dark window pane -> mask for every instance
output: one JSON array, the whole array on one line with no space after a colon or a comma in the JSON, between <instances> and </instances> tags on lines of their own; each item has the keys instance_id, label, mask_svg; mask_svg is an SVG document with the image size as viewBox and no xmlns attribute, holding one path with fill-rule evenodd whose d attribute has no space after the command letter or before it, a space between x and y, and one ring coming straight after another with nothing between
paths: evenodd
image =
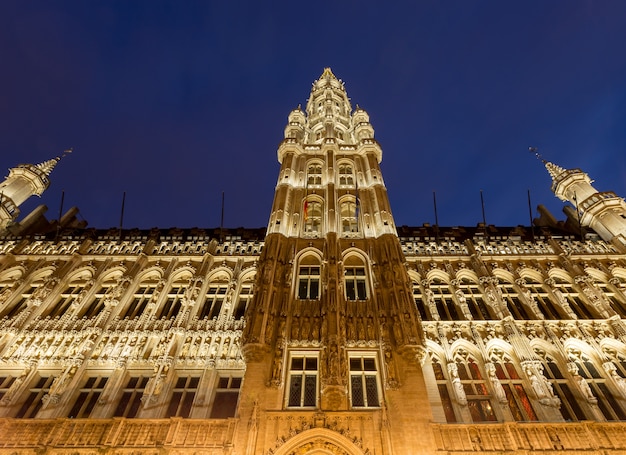
<instances>
[{"instance_id":1,"label":"dark window pane","mask_svg":"<svg viewBox=\"0 0 626 455\"><path fill-rule=\"evenodd\" d=\"M379 404L377 389L376 378L375 376L366 376L365 378L367 401L368 406L373 407L378 406Z\"/></svg>"},{"instance_id":2,"label":"dark window pane","mask_svg":"<svg viewBox=\"0 0 626 455\"><path fill-rule=\"evenodd\" d=\"M234 417L236 412L236 408L238 399L238 392L218 392L215 397L213 407L211 411L210 418L225 418Z\"/></svg>"},{"instance_id":3,"label":"dark window pane","mask_svg":"<svg viewBox=\"0 0 626 455\"><path fill-rule=\"evenodd\" d=\"M363 388L362 384L362 380L361 376L351 376L352 400L352 407L362 407L365 405L364 400Z\"/></svg>"},{"instance_id":4,"label":"dark window pane","mask_svg":"<svg viewBox=\"0 0 626 455\"><path fill-rule=\"evenodd\" d=\"M291 377L291 381L289 395L288 406L300 406L300 401L302 386L302 380L301 376L295 376L295 375Z\"/></svg>"},{"instance_id":5,"label":"dark window pane","mask_svg":"<svg viewBox=\"0 0 626 455\"><path fill-rule=\"evenodd\" d=\"M308 375L305 378L304 401L303 405L305 406L314 407L316 404L316 377Z\"/></svg>"}]
</instances>

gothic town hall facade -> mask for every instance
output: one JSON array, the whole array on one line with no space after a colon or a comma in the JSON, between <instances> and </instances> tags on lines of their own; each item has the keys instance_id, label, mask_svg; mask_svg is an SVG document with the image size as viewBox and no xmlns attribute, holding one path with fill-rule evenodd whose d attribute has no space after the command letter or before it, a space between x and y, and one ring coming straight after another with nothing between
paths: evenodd
<instances>
[{"instance_id":1,"label":"gothic town hall facade","mask_svg":"<svg viewBox=\"0 0 626 455\"><path fill-rule=\"evenodd\" d=\"M626 446L626 203L614 193L597 191L586 173L543 161L555 195L571 204L567 221L558 223L544 208L533 226L510 228L486 226L447 228L427 225L411 228L395 226L379 164L383 154L366 111L351 106L343 83L327 68L313 86L305 110L293 109L277 152L280 169L267 229L100 230L87 228L72 209L53 223L45 219L40 208L18 221L19 207L29 196L42 194L59 159L13 167L0 190L0 454L54 454L351 455L517 453L625 454Z\"/></svg>"}]
</instances>

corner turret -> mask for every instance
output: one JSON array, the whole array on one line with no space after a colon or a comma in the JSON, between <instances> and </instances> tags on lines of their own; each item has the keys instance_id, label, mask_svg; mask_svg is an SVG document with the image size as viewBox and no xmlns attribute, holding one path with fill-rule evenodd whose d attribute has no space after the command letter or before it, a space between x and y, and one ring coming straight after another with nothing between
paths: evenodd
<instances>
[{"instance_id":1,"label":"corner turret","mask_svg":"<svg viewBox=\"0 0 626 455\"><path fill-rule=\"evenodd\" d=\"M20 213L19 206L24 203L27 199L34 195L39 196L49 187L50 183L49 176L61 158L72 151L68 150L60 157L56 157L38 164L21 164L13 168L9 169L9 174L4 181L0 183L0 229L4 229L9 225L16 220Z\"/></svg>"},{"instance_id":2,"label":"corner turret","mask_svg":"<svg viewBox=\"0 0 626 455\"><path fill-rule=\"evenodd\" d=\"M623 199L612 192L600 192L592 186L593 180L584 172L580 169L565 169L553 163L542 160L552 179L551 189L558 198L571 203L578 211L581 226L590 226L605 241L626 247L626 203Z\"/></svg>"}]
</instances>

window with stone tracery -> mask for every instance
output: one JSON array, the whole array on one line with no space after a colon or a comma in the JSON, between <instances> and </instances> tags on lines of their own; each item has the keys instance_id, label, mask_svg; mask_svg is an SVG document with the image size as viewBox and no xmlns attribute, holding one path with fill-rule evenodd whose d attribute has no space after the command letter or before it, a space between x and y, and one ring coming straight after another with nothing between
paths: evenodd
<instances>
[{"instance_id":1,"label":"window with stone tracery","mask_svg":"<svg viewBox=\"0 0 626 455\"><path fill-rule=\"evenodd\" d=\"M129 305L125 308L120 316L123 319L132 319L140 317L146 309L147 305L153 297L159 283L151 279L150 281L142 281L133 293L132 299Z\"/></svg>"},{"instance_id":2,"label":"window with stone tracery","mask_svg":"<svg viewBox=\"0 0 626 455\"><path fill-rule=\"evenodd\" d=\"M526 284L525 286L530 292L532 299L536 302L539 309L546 319L560 319L556 310L550 299L546 286L532 277L525 277Z\"/></svg>"},{"instance_id":3,"label":"window with stone tracery","mask_svg":"<svg viewBox=\"0 0 626 455\"><path fill-rule=\"evenodd\" d=\"M365 355L351 354L349 358L350 382L350 388L351 404L353 408L371 408L380 407L378 370L376 357L372 355Z\"/></svg>"},{"instance_id":4,"label":"window with stone tracery","mask_svg":"<svg viewBox=\"0 0 626 455\"><path fill-rule=\"evenodd\" d=\"M221 311L228 291L228 282L211 282L207 291L205 299L198 316L200 320L205 318L210 319L219 317Z\"/></svg>"},{"instance_id":5,"label":"window with stone tracery","mask_svg":"<svg viewBox=\"0 0 626 455\"><path fill-rule=\"evenodd\" d=\"M322 203L316 200L305 200L303 210L303 228L305 234L317 234L321 233L322 227Z\"/></svg>"},{"instance_id":6,"label":"window with stone tracery","mask_svg":"<svg viewBox=\"0 0 626 455\"><path fill-rule=\"evenodd\" d=\"M317 407L318 371L318 358L317 353L292 353L289 360L288 384L287 407L309 408L313 408Z\"/></svg>"},{"instance_id":7,"label":"window with stone tracery","mask_svg":"<svg viewBox=\"0 0 626 455\"><path fill-rule=\"evenodd\" d=\"M49 393L52 384L55 377L49 376L47 377L39 377L35 379L31 387L26 391L24 400L20 404L20 408L15 416L17 418L35 418L43 404L42 398Z\"/></svg>"},{"instance_id":8,"label":"window with stone tracery","mask_svg":"<svg viewBox=\"0 0 626 455\"><path fill-rule=\"evenodd\" d=\"M253 280L254 279L250 278L243 281L239 291L237 303L233 312L233 316L236 321L244 317L246 309L248 305L251 301L253 296Z\"/></svg>"},{"instance_id":9,"label":"window with stone tracery","mask_svg":"<svg viewBox=\"0 0 626 455\"><path fill-rule=\"evenodd\" d=\"M570 373L574 376L574 380L579 383L579 388L584 399L587 400L595 398L598 406L605 418L610 421L621 420L626 420L626 414L616 398L608 387L606 377L600 373L600 369L596 365L587 355L578 351L571 350L568 354L575 367L573 365L569 367ZM585 381L581 381L576 375L582 377Z\"/></svg>"},{"instance_id":10,"label":"window with stone tracery","mask_svg":"<svg viewBox=\"0 0 626 455\"><path fill-rule=\"evenodd\" d=\"M523 305L519 297L519 295L513 283L500 281L499 287L502 293L502 298L512 316L518 320L524 320L535 319L534 315L531 316L525 305Z\"/></svg>"},{"instance_id":11,"label":"window with stone tracery","mask_svg":"<svg viewBox=\"0 0 626 455\"><path fill-rule=\"evenodd\" d=\"M341 220L341 231L343 234L358 233L358 202L355 200L351 200L347 201L343 201L340 206Z\"/></svg>"},{"instance_id":12,"label":"window with stone tracery","mask_svg":"<svg viewBox=\"0 0 626 455\"><path fill-rule=\"evenodd\" d=\"M520 377L519 370L508 356L501 352L495 352L491 358L492 370L498 381L497 383L491 378L492 385L492 389L497 389L500 382L508 404L508 406L513 416L516 421L534 421L538 420L537 416L530 400L523 385L523 379ZM498 391L494 390L497 399Z\"/></svg>"},{"instance_id":13,"label":"window with stone tracery","mask_svg":"<svg viewBox=\"0 0 626 455\"><path fill-rule=\"evenodd\" d=\"M181 309L182 301L189 286L188 280L181 280L183 281L178 281L172 284L167 293L165 298L157 312L157 319L172 319L176 317Z\"/></svg>"},{"instance_id":14,"label":"window with stone tracery","mask_svg":"<svg viewBox=\"0 0 626 455\"><path fill-rule=\"evenodd\" d=\"M59 317L65 314L73 303L75 302L85 287L85 281L74 281L69 284L60 294L57 298L54 304L49 307L50 309L47 315L52 318Z\"/></svg>"},{"instance_id":15,"label":"window with stone tracery","mask_svg":"<svg viewBox=\"0 0 626 455\"><path fill-rule=\"evenodd\" d=\"M454 397L454 391L447 389L450 384L445 369L442 365L440 360L434 355L432 357L432 365L443 409L447 423L456 423L457 419L455 413L452 397Z\"/></svg>"},{"instance_id":16,"label":"window with stone tracery","mask_svg":"<svg viewBox=\"0 0 626 455\"><path fill-rule=\"evenodd\" d=\"M558 276L553 279L554 282L553 289L558 292L556 296L558 300L559 293L567 304L579 319L594 319L594 317L579 296L578 291L574 288L574 284ZM563 310L568 313L567 309Z\"/></svg>"},{"instance_id":17,"label":"window with stone tracery","mask_svg":"<svg viewBox=\"0 0 626 455\"><path fill-rule=\"evenodd\" d=\"M98 286L98 290L94 293L93 297L87 302L82 302L82 306L78 314L78 318L91 318L97 316L105 307L105 298L107 291L108 291L117 285L117 277L110 277ZM119 299L123 298L120 294Z\"/></svg>"},{"instance_id":18,"label":"window with stone tracery","mask_svg":"<svg viewBox=\"0 0 626 455\"><path fill-rule=\"evenodd\" d=\"M596 279L594 283L603 294L607 300L611 308L619 315L623 318L626 318L626 304L620 298L619 293L615 292L615 284L610 284Z\"/></svg>"},{"instance_id":19,"label":"window with stone tracery","mask_svg":"<svg viewBox=\"0 0 626 455\"><path fill-rule=\"evenodd\" d=\"M307 187L314 187L321 186L322 182L322 164L310 164L307 169Z\"/></svg>"},{"instance_id":20,"label":"window with stone tracery","mask_svg":"<svg viewBox=\"0 0 626 455\"><path fill-rule=\"evenodd\" d=\"M108 379L107 377L97 376L92 377L88 377L86 381L79 390L79 393L68 416L70 418L89 418L100 397L107 383Z\"/></svg>"},{"instance_id":21,"label":"window with stone tracery","mask_svg":"<svg viewBox=\"0 0 626 455\"><path fill-rule=\"evenodd\" d=\"M114 417L135 418L140 410L142 404L141 400L146 386L149 380L149 376L131 376L126 383L124 387L117 407L114 413Z\"/></svg>"},{"instance_id":22,"label":"window with stone tracery","mask_svg":"<svg viewBox=\"0 0 626 455\"><path fill-rule=\"evenodd\" d=\"M467 401L467 405L473 422L497 421L497 418L491 400L491 396L485 380L484 375L475 359L466 352L461 352L455 360L457 368L458 376L462 385Z\"/></svg>"},{"instance_id":23,"label":"window with stone tracery","mask_svg":"<svg viewBox=\"0 0 626 455\"><path fill-rule=\"evenodd\" d=\"M38 288L44 285L46 277L40 276L31 281L29 285L26 286L18 296L11 296L8 305L4 307L0 315L0 317L5 317L10 318L15 316L21 312L27 305L28 300L33 296Z\"/></svg>"},{"instance_id":24,"label":"window with stone tracery","mask_svg":"<svg viewBox=\"0 0 626 455\"><path fill-rule=\"evenodd\" d=\"M425 304L423 300L422 290L420 285L417 281L413 280L412 282L413 296L416 307L417 308L421 318L424 321L429 319L426 313Z\"/></svg>"},{"instance_id":25,"label":"window with stone tracery","mask_svg":"<svg viewBox=\"0 0 626 455\"><path fill-rule=\"evenodd\" d=\"M492 319L483 298L483 294L479 287L478 283L467 278L462 278L458 284L458 288L463 294L473 319L478 320L488 320Z\"/></svg>"},{"instance_id":26,"label":"window with stone tracery","mask_svg":"<svg viewBox=\"0 0 626 455\"><path fill-rule=\"evenodd\" d=\"M343 163L338 165L339 185L343 187L354 187L354 182L353 165Z\"/></svg>"},{"instance_id":27,"label":"window with stone tracery","mask_svg":"<svg viewBox=\"0 0 626 455\"><path fill-rule=\"evenodd\" d=\"M568 379L566 379L558 364L554 358L542 351L536 351L537 355L542 359L543 367L543 373L552 386L554 394L560 399L561 403L559 409L563 417L567 421L586 420L585 415L579 404Z\"/></svg>"},{"instance_id":28,"label":"window with stone tracery","mask_svg":"<svg viewBox=\"0 0 626 455\"><path fill-rule=\"evenodd\" d=\"M456 305L452 298L452 292L450 288L450 285L439 278L434 278L430 281L429 288L432 294L435 305L435 309L429 306L429 311L434 317L435 310L440 320L445 321L460 320Z\"/></svg>"}]
</instances>

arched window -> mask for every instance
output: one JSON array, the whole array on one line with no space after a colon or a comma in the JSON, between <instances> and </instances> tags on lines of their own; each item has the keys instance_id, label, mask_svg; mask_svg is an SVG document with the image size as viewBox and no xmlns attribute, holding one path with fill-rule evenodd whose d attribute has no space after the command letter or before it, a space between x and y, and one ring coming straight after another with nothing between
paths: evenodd
<instances>
[{"instance_id":1,"label":"arched window","mask_svg":"<svg viewBox=\"0 0 626 455\"><path fill-rule=\"evenodd\" d=\"M353 168L352 164L343 163L338 166L339 185L343 187L354 187L354 181Z\"/></svg>"},{"instance_id":2,"label":"arched window","mask_svg":"<svg viewBox=\"0 0 626 455\"><path fill-rule=\"evenodd\" d=\"M597 400L597 404L605 418L610 421L619 420L626 420L626 414L607 386L605 377L601 375L598 369L588 356L578 351L569 350L568 355L572 362L568 366L569 372L574 376L574 380L579 383L581 389L585 399L593 397Z\"/></svg>"},{"instance_id":3,"label":"arched window","mask_svg":"<svg viewBox=\"0 0 626 455\"><path fill-rule=\"evenodd\" d=\"M236 320L243 318L248 305L251 301L253 296L253 292L254 276L248 276L242 281L238 296L237 303L233 312L233 318Z\"/></svg>"},{"instance_id":4,"label":"arched window","mask_svg":"<svg viewBox=\"0 0 626 455\"><path fill-rule=\"evenodd\" d=\"M560 400L561 404L559 409L565 421L570 421L585 420L586 418L570 386L569 382L564 376L562 372L554 358L541 351L535 351L542 360L544 367L544 374L552 386L554 393Z\"/></svg>"},{"instance_id":5,"label":"arched window","mask_svg":"<svg viewBox=\"0 0 626 455\"><path fill-rule=\"evenodd\" d=\"M298 271L298 277L297 298L303 300L317 300L320 296L320 265L318 260L313 256L306 256L300 263Z\"/></svg>"},{"instance_id":6,"label":"arched window","mask_svg":"<svg viewBox=\"0 0 626 455\"><path fill-rule=\"evenodd\" d=\"M553 280L553 292L560 305L569 316L571 310L580 319L592 319L594 318L579 296L578 291L574 289L573 284L560 277L555 277Z\"/></svg>"},{"instance_id":7,"label":"arched window","mask_svg":"<svg viewBox=\"0 0 626 455\"><path fill-rule=\"evenodd\" d=\"M435 314L436 312L441 320L447 321L458 320L459 316L456 306L452 299L452 293L450 287L450 285L439 278L433 278L430 283L429 288L432 293L432 297L433 301L429 307L430 312L434 319L437 318ZM435 308L432 307L434 303Z\"/></svg>"},{"instance_id":8,"label":"arched window","mask_svg":"<svg viewBox=\"0 0 626 455\"><path fill-rule=\"evenodd\" d=\"M175 318L180 310L183 297L185 296L185 292L189 286L189 280L182 278L177 280L172 284L167 293L165 299L161 305L157 313L157 319L170 319Z\"/></svg>"},{"instance_id":9,"label":"arched window","mask_svg":"<svg viewBox=\"0 0 626 455\"><path fill-rule=\"evenodd\" d=\"M322 182L322 165L316 163L308 165L307 172L307 186L312 187L321 186Z\"/></svg>"},{"instance_id":10,"label":"arched window","mask_svg":"<svg viewBox=\"0 0 626 455\"><path fill-rule=\"evenodd\" d=\"M207 319L217 318L221 311L228 289L228 282L226 276L220 276L210 282L209 287L207 291L205 300L200 310L199 319L209 318Z\"/></svg>"},{"instance_id":11,"label":"arched window","mask_svg":"<svg viewBox=\"0 0 626 455\"><path fill-rule=\"evenodd\" d=\"M314 200L305 200L304 203L303 211L304 233L313 235L314 234L319 234L322 229L322 203L318 201Z\"/></svg>"},{"instance_id":12,"label":"arched window","mask_svg":"<svg viewBox=\"0 0 626 455\"><path fill-rule=\"evenodd\" d=\"M17 297L13 296L10 300L10 302L2 311L0 317L6 317L10 318L15 316L21 312L27 305L28 301L36 295L39 288L45 289L44 286L47 286L47 279L51 272L49 270L47 274L42 274L33 278L29 284L23 288L21 293Z\"/></svg>"},{"instance_id":13,"label":"arched window","mask_svg":"<svg viewBox=\"0 0 626 455\"><path fill-rule=\"evenodd\" d=\"M132 319L140 317L146 308L153 296L158 286L158 282L156 278L150 278L152 279L147 279L141 282L133 293L132 299L120 316L121 319Z\"/></svg>"},{"instance_id":14,"label":"arched window","mask_svg":"<svg viewBox=\"0 0 626 455\"><path fill-rule=\"evenodd\" d=\"M508 309L515 319L524 320L534 319L527 311L525 306L521 302L517 291L513 283L507 282L500 282L499 286L502 293L502 298Z\"/></svg>"},{"instance_id":15,"label":"arched window","mask_svg":"<svg viewBox=\"0 0 626 455\"><path fill-rule=\"evenodd\" d=\"M556 310L553 306L550 300L549 295L543 284L539 282L531 276L525 277L526 287L531 292L531 298L537 303L538 307L547 319L560 319Z\"/></svg>"},{"instance_id":16,"label":"arched window","mask_svg":"<svg viewBox=\"0 0 626 455\"><path fill-rule=\"evenodd\" d=\"M447 378L446 372L439 359L433 355L432 358L432 364L437 385L447 423L457 423L457 418L455 414L452 398L454 396L452 391L448 389L449 382Z\"/></svg>"},{"instance_id":17,"label":"arched window","mask_svg":"<svg viewBox=\"0 0 626 455\"><path fill-rule=\"evenodd\" d=\"M500 384L508 402L508 405L513 417L517 421L534 421L538 420L530 400L523 386L523 381L511 359L500 351L492 353L491 360L491 367L488 366L488 374L492 375L494 374ZM493 387L498 387L497 383L494 384L494 379L490 379Z\"/></svg>"},{"instance_id":18,"label":"arched window","mask_svg":"<svg viewBox=\"0 0 626 455\"><path fill-rule=\"evenodd\" d=\"M356 200L349 200L341 203L341 232L345 234L358 233L358 206Z\"/></svg>"},{"instance_id":19,"label":"arched window","mask_svg":"<svg viewBox=\"0 0 626 455\"><path fill-rule=\"evenodd\" d=\"M490 398L491 397L483 375L476 360L466 352L460 351L455 360L457 368L458 376L462 385L467 401L468 408L473 422L496 421L497 419Z\"/></svg>"},{"instance_id":20,"label":"arched window","mask_svg":"<svg viewBox=\"0 0 626 455\"><path fill-rule=\"evenodd\" d=\"M482 319L487 320L492 319L486 306L484 301L482 292L479 287L478 283L474 282L467 278L463 278L458 285L458 287L462 292L465 297L469 310L474 319L480 320Z\"/></svg>"}]
</instances>

